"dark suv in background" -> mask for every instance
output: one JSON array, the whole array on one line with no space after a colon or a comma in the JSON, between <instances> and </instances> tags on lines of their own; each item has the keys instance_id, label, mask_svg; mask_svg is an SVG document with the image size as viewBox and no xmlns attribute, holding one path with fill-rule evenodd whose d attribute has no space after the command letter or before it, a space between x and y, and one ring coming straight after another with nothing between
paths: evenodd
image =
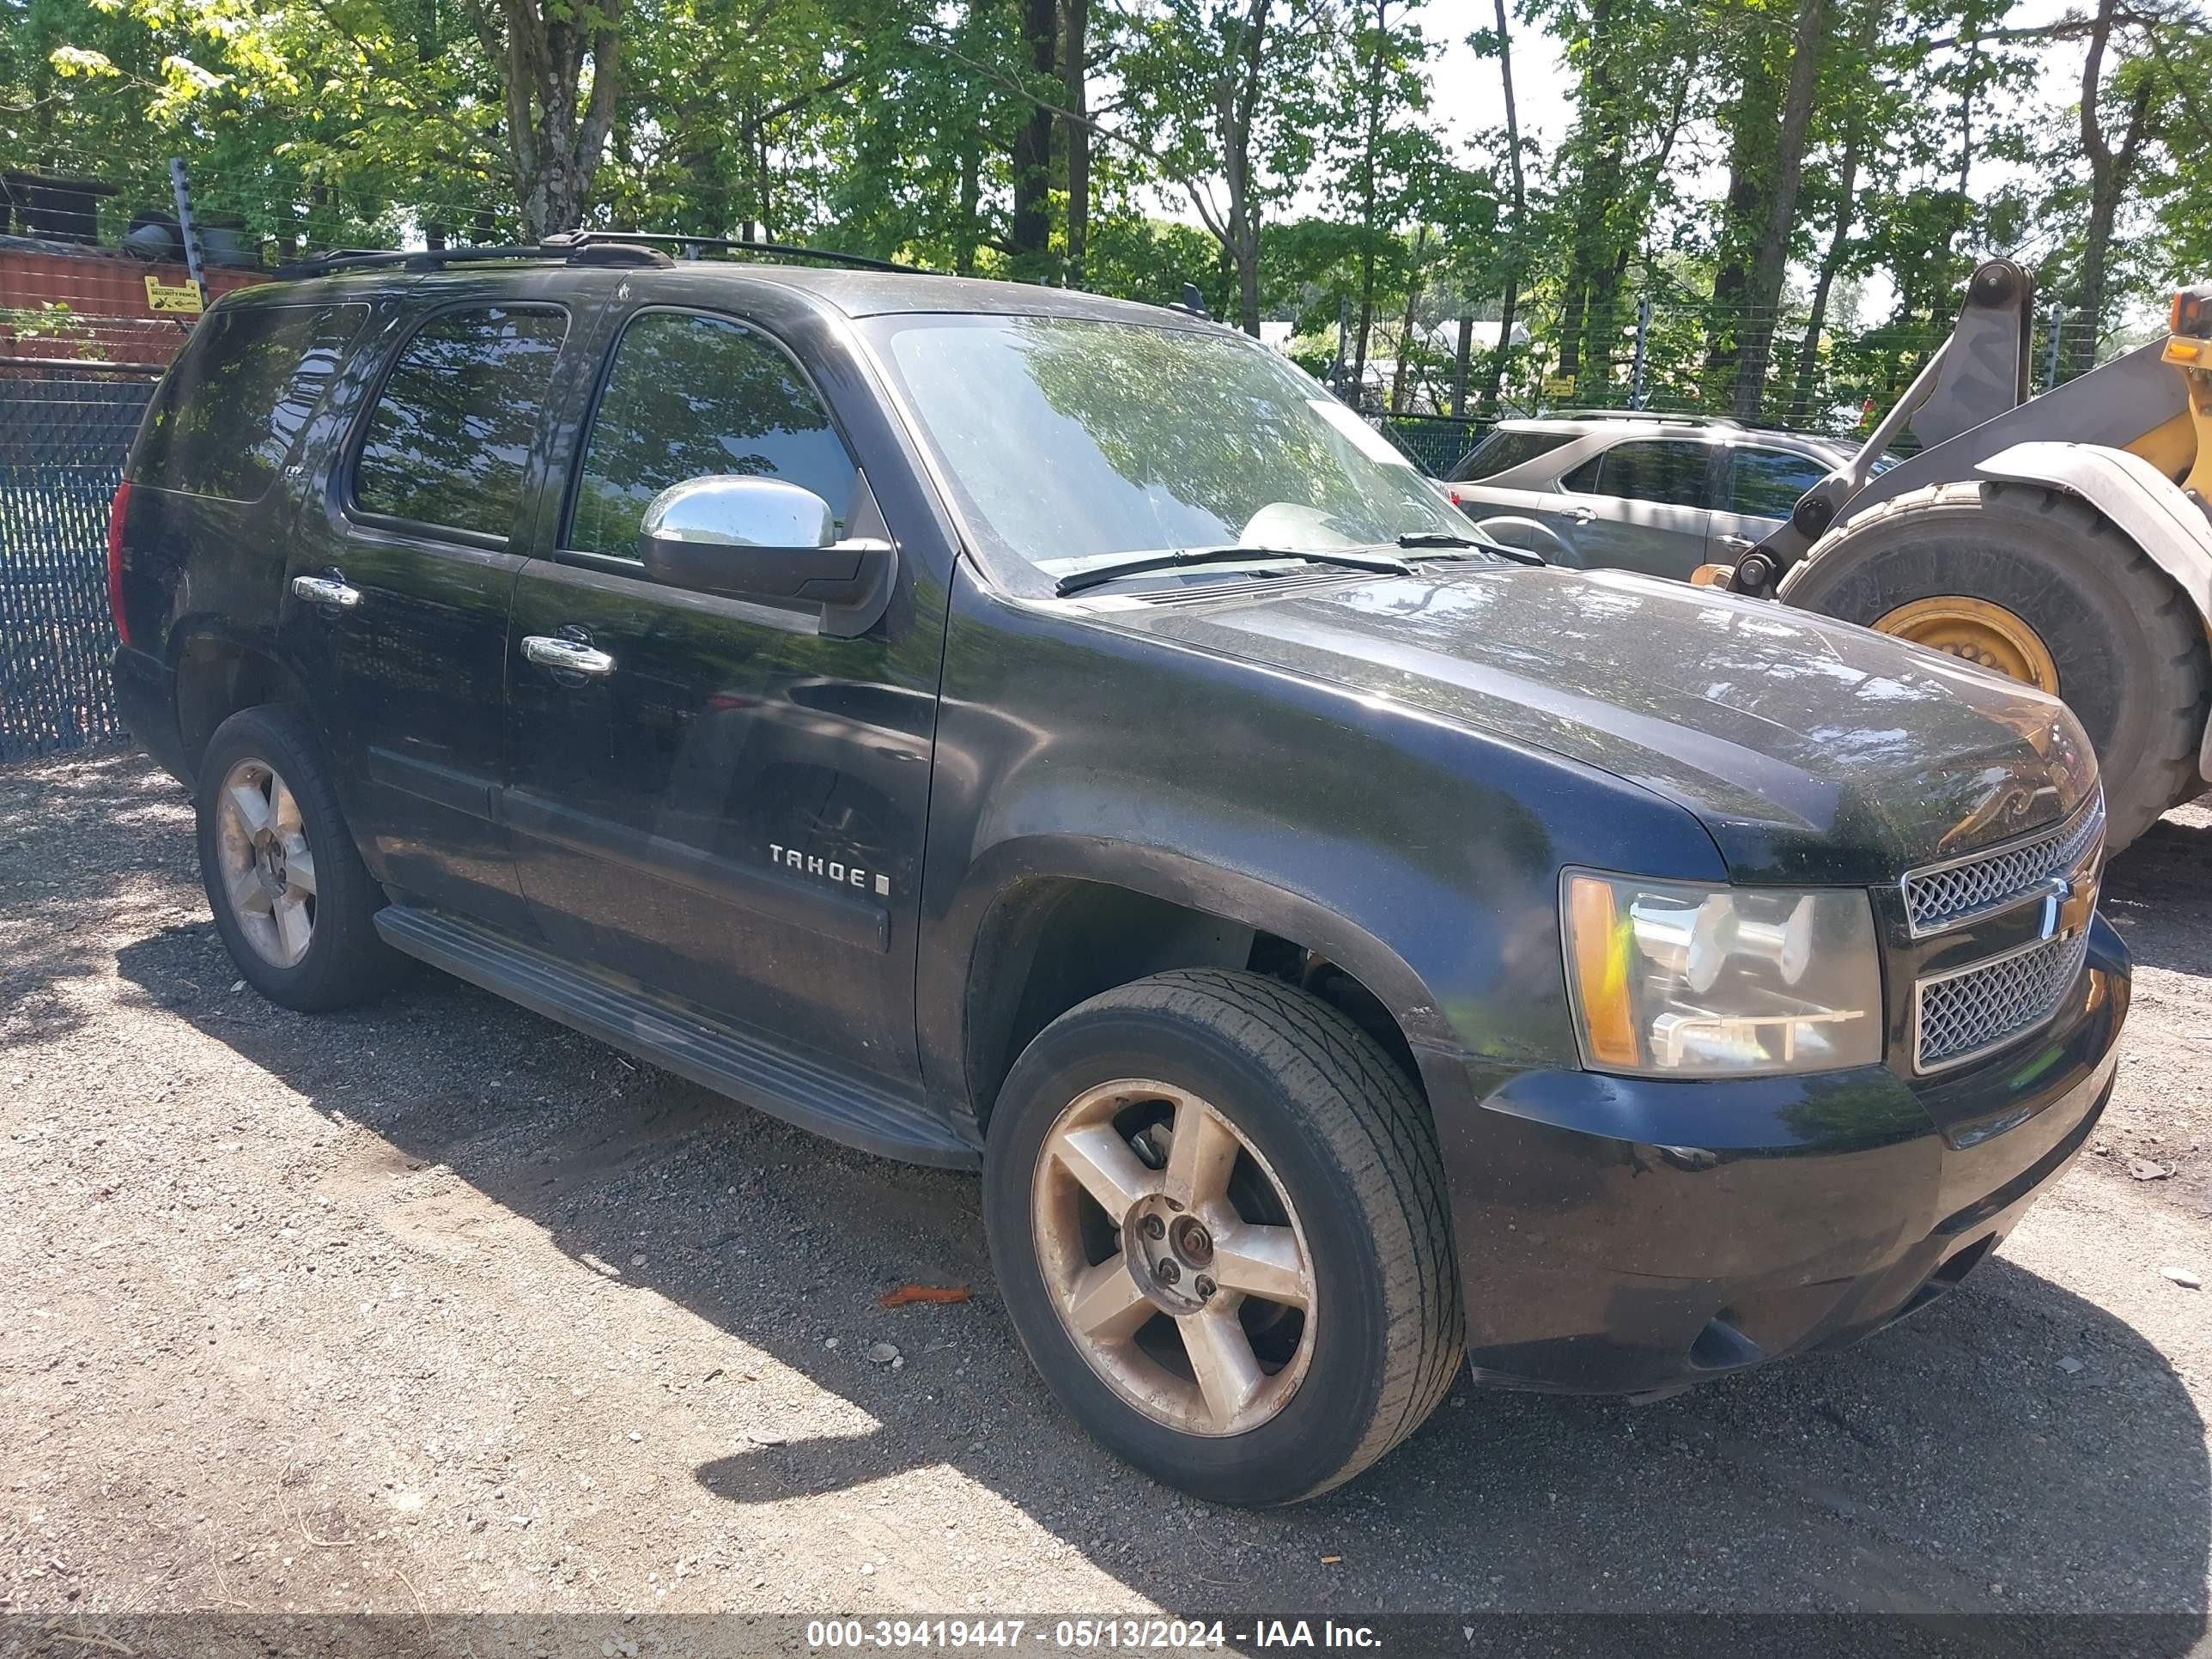
<instances>
[{"instance_id":1,"label":"dark suv in background","mask_svg":"<svg viewBox=\"0 0 2212 1659\"><path fill-rule=\"evenodd\" d=\"M2110 1090L2130 984L2124 948L2094 912L2103 816L2094 756L2062 704L1965 665L1810 615L1631 575L1547 568L1484 543L1393 447L1276 354L1197 318L1056 290L869 270L667 258L637 242L590 236L533 249L339 259L225 300L204 319L150 408L112 521L117 685L135 732L192 790L214 920L245 978L293 1009L372 998L408 958L432 963L750 1104L878 1154L980 1171L999 1294L1044 1378L1086 1427L1159 1479L1227 1502L1284 1502L1346 1480L1413 1431L1460 1370L1502 1387L1651 1395L1863 1334L1942 1294L1986 1255L2091 1133Z\"/></svg>"},{"instance_id":2,"label":"dark suv in background","mask_svg":"<svg viewBox=\"0 0 2212 1659\"><path fill-rule=\"evenodd\" d=\"M1704 563L1732 563L1778 527L1803 492L1851 457L1855 446L1809 434L1745 427L1732 421L1616 412L1502 422L1443 477L1452 497L1487 536L1578 568L1614 567L1686 580Z\"/></svg>"}]
</instances>

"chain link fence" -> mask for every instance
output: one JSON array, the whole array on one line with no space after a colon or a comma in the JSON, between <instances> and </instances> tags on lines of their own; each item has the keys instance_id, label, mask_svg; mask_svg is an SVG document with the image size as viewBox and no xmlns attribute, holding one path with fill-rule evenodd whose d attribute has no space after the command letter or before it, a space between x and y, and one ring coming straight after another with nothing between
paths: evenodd
<instances>
[{"instance_id":1,"label":"chain link fence","mask_svg":"<svg viewBox=\"0 0 2212 1659\"><path fill-rule=\"evenodd\" d=\"M1428 476L1442 477L1480 441L1493 422L1449 416L1390 416L1382 422L1382 432Z\"/></svg>"},{"instance_id":2,"label":"chain link fence","mask_svg":"<svg viewBox=\"0 0 2212 1659\"><path fill-rule=\"evenodd\" d=\"M0 371L0 763L78 747L124 731L112 699L108 664L115 642L105 580L107 513L132 436L155 387L152 374L58 369L33 374Z\"/></svg>"}]
</instances>

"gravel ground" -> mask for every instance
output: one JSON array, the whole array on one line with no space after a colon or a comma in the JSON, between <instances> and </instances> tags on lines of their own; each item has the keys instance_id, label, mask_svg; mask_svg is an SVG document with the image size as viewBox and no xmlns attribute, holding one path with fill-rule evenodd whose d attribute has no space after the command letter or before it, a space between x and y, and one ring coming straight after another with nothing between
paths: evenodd
<instances>
[{"instance_id":1,"label":"gravel ground","mask_svg":"<svg viewBox=\"0 0 2212 1659\"><path fill-rule=\"evenodd\" d=\"M455 1612L1308 1610L1980 1609L2200 1613L2206 1607L2212 1297L2161 1276L2169 1265L2212 1276L2212 814L2178 811L2113 868L2107 908L2137 951L2136 1009L2104 1138L1960 1293L1849 1352L1789 1363L1650 1407L1459 1392L1413 1441L1350 1488L1288 1512L1223 1512L1165 1492L1098 1452L1055 1409L1023 1359L990 1282L974 1180L874 1161L793 1131L468 987L426 972L372 1010L295 1017L241 989L206 915L183 791L137 756L110 748L0 773L0 1609L49 1617L179 1609ZM879 1295L908 1281L974 1286L964 1304L881 1309Z\"/></svg>"}]
</instances>

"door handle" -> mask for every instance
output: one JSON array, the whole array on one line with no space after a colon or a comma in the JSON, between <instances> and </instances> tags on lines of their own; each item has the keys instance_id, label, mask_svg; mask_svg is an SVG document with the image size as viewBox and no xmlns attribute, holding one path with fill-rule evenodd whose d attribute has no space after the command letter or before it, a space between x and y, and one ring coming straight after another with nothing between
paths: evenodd
<instances>
[{"instance_id":1,"label":"door handle","mask_svg":"<svg viewBox=\"0 0 2212 1659\"><path fill-rule=\"evenodd\" d=\"M333 572L324 575L299 575L292 580L291 587L294 593L301 599L315 605L351 609L360 605L363 597L361 592L349 584L337 574Z\"/></svg>"},{"instance_id":2,"label":"door handle","mask_svg":"<svg viewBox=\"0 0 2212 1659\"><path fill-rule=\"evenodd\" d=\"M1758 544L1754 538L1740 535L1725 533L1718 535L1716 538L1722 547L1739 555L1749 553Z\"/></svg>"},{"instance_id":3,"label":"door handle","mask_svg":"<svg viewBox=\"0 0 2212 1659\"><path fill-rule=\"evenodd\" d=\"M521 641L522 653L527 660L558 671L597 677L611 673L617 666L615 657L581 641L558 635L526 635Z\"/></svg>"},{"instance_id":4,"label":"door handle","mask_svg":"<svg viewBox=\"0 0 2212 1659\"><path fill-rule=\"evenodd\" d=\"M1575 522L1579 525L1587 525L1594 521L1596 515L1594 509L1584 507L1575 508L1571 515Z\"/></svg>"}]
</instances>

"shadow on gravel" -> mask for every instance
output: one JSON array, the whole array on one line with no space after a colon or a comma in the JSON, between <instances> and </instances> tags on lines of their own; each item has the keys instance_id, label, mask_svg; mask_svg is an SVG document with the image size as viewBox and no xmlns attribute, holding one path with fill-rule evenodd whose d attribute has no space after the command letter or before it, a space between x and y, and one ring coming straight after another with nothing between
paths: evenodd
<instances>
[{"instance_id":1,"label":"shadow on gravel","mask_svg":"<svg viewBox=\"0 0 2212 1659\"><path fill-rule=\"evenodd\" d=\"M157 842L167 852L181 839L186 859L191 859L191 814L180 786L149 769L142 757L118 746L0 772L0 1044L35 1043L62 1037L87 1018L67 983L103 974L108 960L106 931L137 903L157 896L167 875L161 859L133 856Z\"/></svg>"},{"instance_id":2,"label":"shadow on gravel","mask_svg":"<svg viewBox=\"0 0 2212 1659\"><path fill-rule=\"evenodd\" d=\"M2143 836L2110 861L2104 877L2099 905L2120 930L2140 963L2198 976L2212 976L2212 823L2182 822L2170 816L2153 825Z\"/></svg>"},{"instance_id":3,"label":"shadow on gravel","mask_svg":"<svg viewBox=\"0 0 2212 1659\"><path fill-rule=\"evenodd\" d=\"M416 1162L444 1164L597 1270L643 1284L858 1407L875 1425L861 1434L754 1444L738 1407L728 1455L697 1467L701 1492L742 1529L751 1507L942 1467L1007 1498L1097 1567L1173 1612L1261 1607L1306 1610L2064 1610L2203 1613L2211 1516L2203 1425L2163 1354L2102 1309L2000 1258L1921 1316L1844 1353L1794 1361L1650 1407L1458 1391L1414 1440L1352 1486L1305 1506L1259 1514L1213 1510L1164 1492L1101 1452L1054 1408L1009 1331L988 1277L974 1181L852 1154L715 1097L469 988L424 974L374 1010L314 1020L189 988L219 982L220 945L208 926L169 930L124 948L120 970L150 998ZM973 1284L972 1303L884 1311L878 1295L905 1280ZM907 1361L896 1374L865 1358L873 1342L897 1344ZM2186 1634L2148 1651L2185 1653L2204 1624L2189 1616Z\"/></svg>"}]
</instances>

